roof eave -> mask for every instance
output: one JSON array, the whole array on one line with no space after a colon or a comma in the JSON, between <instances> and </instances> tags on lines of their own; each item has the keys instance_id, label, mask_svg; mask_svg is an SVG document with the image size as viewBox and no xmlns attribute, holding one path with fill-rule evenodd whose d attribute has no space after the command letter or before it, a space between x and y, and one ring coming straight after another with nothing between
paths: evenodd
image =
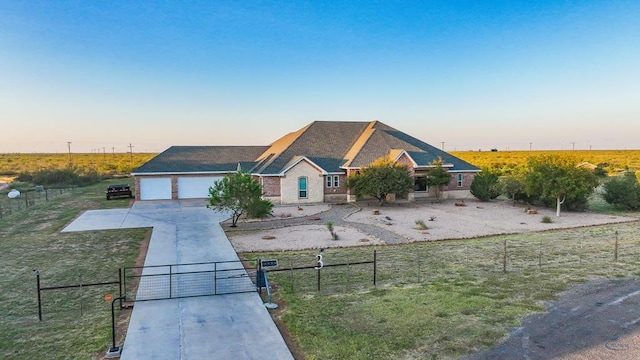
<instances>
[{"instance_id":1,"label":"roof eave","mask_svg":"<svg viewBox=\"0 0 640 360\"><path fill-rule=\"evenodd\" d=\"M163 175L192 175L215 174L223 174L236 173L235 169L230 171L195 171L191 172L187 171L187 172L183 171L165 172L132 172L131 175L134 176L140 176Z\"/></svg>"}]
</instances>

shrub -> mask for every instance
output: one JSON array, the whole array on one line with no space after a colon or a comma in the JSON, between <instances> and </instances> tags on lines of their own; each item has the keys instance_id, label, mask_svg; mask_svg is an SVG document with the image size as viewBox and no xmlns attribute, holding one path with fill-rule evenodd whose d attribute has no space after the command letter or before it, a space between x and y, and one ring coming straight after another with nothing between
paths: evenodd
<instances>
[{"instance_id":1,"label":"shrub","mask_svg":"<svg viewBox=\"0 0 640 360\"><path fill-rule=\"evenodd\" d=\"M423 220L417 220L415 221L416 227L416 229L421 230L427 230L428 228Z\"/></svg>"},{"instance_id":2,"label":"shrub","mask_svg":"<svg viewBox=\"0 0 640 360\"><path fill-rule=\"evenodd\" d=\"M471 194L481 201L488 201L497 198L500 194L500 189L498 183L498 175L486 169L481 172L475 175L470 188Z\"/></svg>"},{"instance_id":3,"label":"shrub","mask_svg":"<svg viewBox=\"0 0 640 360\"><path fill-rule=\"evenodd\" d=\"M334 227L334 223L330 221L327 221L326 224L326 226L330 233L333 233Z\"/></svg>"},{"instance_id":4,"label":"shrub","mask_svg":"<svg viewBox=\"0 0 640 360\"><path fill-rule=\"evenodd\" d=\"M547 215L545 215L544 217L543 215L541 222L544 223L551 223L553 222L551 217Z\"/></svg>"},{"instance_id":5,"label":"shrub","mask_svg":"<svg viewBox=\"0 0 640 360\"><path fill-rule=\"evenodd\" d=\"M95 169L84 170L73 167L68 167L61 169L44 169L31 173L23 173L19 174L16 180L29 183L51 187L86 186L99 183L102 179Z\"/></svg>"},{"instance_id":6,"label":"shrub","mask_svg":"<svg viewBox=\"0 0 640 360\"><path fill-rule=\"evenodd\" d=\"M268 200L261 199L257 199L251 203L246 207L247 216L251 218L264 218L272 214L273 206L274 206L272 202Z\"/></svg>"},{"instance_id":7,"label":"shrub","mask_svg":"<svg viewBox=\"0 0 640 360\"><path fill-rule=\"evenodd\" d=\"M605 201L615 207L628 210L636 210L640 208L640 185L635 174L633 172L627 171L621 176L612 178L608 181L604 183L603 188L604 192L602 195Z\"/></svg>"}]
</instances>

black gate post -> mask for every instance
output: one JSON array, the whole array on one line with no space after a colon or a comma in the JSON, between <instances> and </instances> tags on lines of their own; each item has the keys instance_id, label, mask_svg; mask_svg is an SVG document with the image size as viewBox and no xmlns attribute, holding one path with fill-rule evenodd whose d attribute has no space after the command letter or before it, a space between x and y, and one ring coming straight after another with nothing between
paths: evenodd
<instances>
[{"instance_id":1,"label":"black gate post","mask_svg":"<svg viewBox=\"0 0 640 360\"><path fill-rule=\"evenodd\" d=\"M34 272L36 276L37 294L38 315L39 321L42 321L42 316L41 297L41 296L40 275L38 269L34 269L33 272Z\"/></svg>"},{"instance_id":2,"label":"black gate post","mask_svg":"<svg viewBox=\"0 0 640 360\"><path fill-rule=\"evenodd\" d=\"M124 269L120 268L118 270L118 275L119 291L120 305L121 310L123 307L122 302L124 297L123 294L123 270Z\"/></svg>"},{"instance_id":3,"label":"black gate post","mask_svg":"<svg viewBox=\"0 0 640 360\"><path fill-rule=\"evenodd\" d=\"M373 269L373 285L376 286L377 272L377 250L374 250Z\"/></svg>"}]
</instances>

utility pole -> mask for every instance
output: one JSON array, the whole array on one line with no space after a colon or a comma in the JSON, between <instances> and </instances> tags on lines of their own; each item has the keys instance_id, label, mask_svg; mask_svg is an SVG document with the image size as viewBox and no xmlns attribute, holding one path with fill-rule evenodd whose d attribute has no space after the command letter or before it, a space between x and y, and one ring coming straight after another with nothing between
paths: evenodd
<instances>
[{"instance_id":1,"label":"utility pole","mask_svg":"<svg viewBox=\"0 0 640 360\"><path fill-rule=\"evenodd\" d=\"M115 155L115 147L112 146L112 154Z\"/></svg>"},{"instance_id":2,"label":"utility pole","mask_svg":"<svg viewBox=\"0 0 640 360\"><path fill-rule=\"evenodd\" d=\"M128 146L130 150L130 164L134 163L133 162L133 146L130 142Z\"/></svg>"},{"instance_id":3,"label":"utility pole","mask_svg":"<svg viewBox=\"0 0 640 360\"><path fill-rule=\"evenodd\" d=\"M575 142L572 142L572 150L575 151Z\"/></svg>"},{"instance_id":4,"label":"utility pole","mask_svg":"<svg viewBox=\"0 0 640 360\"><path fill-rule=\"evenodd\" d=\"M441 143L441 150L445 151L444 150L444 147L445 143L443 140Z\"/></svg>"},{"instance_id":5,"label":"utility pole","mask_svg":"<svg viewBox=\"0 0 640 360\"><path fill-rule=\"evenodd\" d=\"M70 166L72 162L71 159L71 146L70 148L71 142L69 141L67 142L68 150L68 161Z\"/></svg>"},{"instance_id":6,"label":"utility pole","mask_svg":"<svg viewBox=\"0 0 640 360\"><path fill-rule=\"evenodd\" d=\"M532 142L529 142L529 151L532 151Z\"/></svg>"}]
</instances>

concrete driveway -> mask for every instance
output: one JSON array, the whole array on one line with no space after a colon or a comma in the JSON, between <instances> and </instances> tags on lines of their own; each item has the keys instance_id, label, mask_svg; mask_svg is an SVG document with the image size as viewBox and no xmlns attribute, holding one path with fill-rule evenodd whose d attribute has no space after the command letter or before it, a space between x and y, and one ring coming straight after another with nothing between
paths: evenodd
<instances>
[{"instance_id":1,"label":"concrete driveway","mask_svg":"<svg viewBox=\"0 0 640 360\"><path fill-rule=\"evenodd\" d=\"M186 359L190 360L209 359L294 359L258 294L246 293L177 299L136 302L134 307L121 356L124 360L164 359ZM219 224L226 217L206 208L202 200L154 201L136 202L131 209L94 210L86 212L65 228L62 232L148 227L152 227L153 231L144 266L188 263L239 260L234 250Z\"/></svg>"}]
</instances>

